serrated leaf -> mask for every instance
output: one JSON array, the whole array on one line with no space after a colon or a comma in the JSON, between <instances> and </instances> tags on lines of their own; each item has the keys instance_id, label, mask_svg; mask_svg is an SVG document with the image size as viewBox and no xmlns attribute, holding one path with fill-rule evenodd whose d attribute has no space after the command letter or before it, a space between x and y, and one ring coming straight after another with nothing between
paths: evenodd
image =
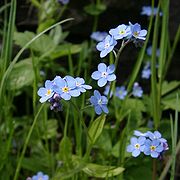
<instances>
[{"instance_id":1,"label":"serrated leaf","mask_svg":"<svg viewBox=\"0 0 180 180\"><path fill-rule=\"evenodd\" d=\"M180 84L180 82L178 81L172 81L168 83L167 81L164 81L162 85L162 93L161 94L162 96L177 88Z\"/></svg>"},{"instance_id":2,"label":"serrated leaf","mask_svg":"<svg viewBox=\"0 0 180 180\"><path fill-rule=\"evenodd\" d=\"M97 139L100 135L102 132L104 125L106 117L105 115L102 115L100 116L96 119L94 121L91 125L88 132L91 139L89 139L92 144L93 144L95 143Z\"/></svg>"},{"instance_id":3,"label":"serrated leaf","mask_svg":"<svg viewBox=\"0 0 180 180\"><path fill-rule=\"evenodd\" d=\"M88 163L90 164L87 164L85 168L84 167L83 171L90 176L98 178L104 178L109 177L116 176L122 173L125 169L123 167L107 166L100 165L96 164Z\"/></svg>"},{"instance_id":4,"label":"serrated leaf","mask_svg":"<svg viewBox=\"0 0 180 180\"><path fill-rule=\"evenodd\" d=\"M31 85L34 79L34 74L32 65L31 60L30 58L23 60L19 62L16 64L15 65L9 77L8 76L7 84L7 88L10 90L18 90L26 86L27 86Z\"/></svg>"},{"instance_id":5,"label":"serrated leaf","mask_svg":"<svg viewBox=\"0 0 180 180\"><path fill-rule=\"evenodd\" d=\"M162 104L165 106L164 109L171 109L180 111L180 100L179 98L177 102L177 93L180 98L180 90L178 90L174 92L162 98Z\"/></svg>"}]
</instances>

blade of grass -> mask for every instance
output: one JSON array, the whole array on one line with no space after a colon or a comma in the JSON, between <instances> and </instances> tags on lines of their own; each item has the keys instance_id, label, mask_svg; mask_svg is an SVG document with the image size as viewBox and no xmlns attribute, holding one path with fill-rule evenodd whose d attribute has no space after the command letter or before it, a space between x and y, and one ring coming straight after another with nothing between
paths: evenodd
<instances>
[{"instance_id":1,"label":"blade of grass","mask_svg":"<svg viewBox=\"0 0 180 180\"><path fill-rule=\"evenodd\" d=\"M159 94L156 93L158 93L157 86L157 79L156 74L157 76L156 67L156 54L157 46L158 36L159 20L159 13L156 14L154 29L153 34L152 48L151 63L151 92L152 100L153 114L153 118L156 130L159 124L160 118L159 116L160 108L158 100ZM159 12L159 8L160 4L158 6L158 11L156 12Z\"/></svg>"},{"instance_id":2,"label":"blade of grass","mask_svg":"<svg viewBox=\"0 0 180 180\"><path fill-rule=\"evenodd\" d=\"M18 161L15 173L14 180L17 180L19 173L19 172L21 168L21 164L25 153L30 139L32 133L38 118L40 113L45 105L46 104L42 104L37 113L34 119L33 124L32 124L27 136L25 140L25 141L22 152L21 153L20 157Z\"/></svg>"},{"instance_id":3,"label":"blade of grass","mask_svg":"<svg viewBox=\"0 0 180 180\"><path fill-rule=\"evenodd\" d=\"M11 3L10 13L8 21L8 25L7 30L6 28L7 33L5 33L5 38L3 44L4 42L4 50L2 56L3 62L3 66L2 75L5 72L8 65L11 59L12 55L12 50L13 36L15 24L16 10L16 0L12 0Z\"/></svg>"},{"instance_id":4,"label":"blade of grass","mask_svg":"<svg viewBox=\"0 0 180 180\"><path fill-rule=\"evenodd\" d=\"M149 24L148 28L148 32L145 43L144 44L143 48L142 48L140 53L139 54L137 61L134 67L133 71L131 75L127 89L129 91L130 91L137 76L139 71L144 58L145 51L147 46L148 40L149 40L152 27L153 21L153 15L151 15ZM152 7L154 7L154 0L152 0Z\"/></svg>"},{"instance_id":5,"label":"blade of grass","mask_svg":"<svg viewBox=\"0 0 180 180\"><path fill-rule=\"evenodd\" d=\"M69 21L73 20L73 18L70 18L66 19L55 24L51 26L42 32L37 35L22 48L17 54L14 58L9 66L5 72L2 78L2 80L0 86L0 96L1 98L3 94L3 90L4 90L6 86L5 85L6 80L8 79L9 75L11 72L15 64L18 60L21 55L26 48L29 48L27 47L31 44L42 35L51 29L57 26L58 25L62 24Z\"/></svg>"}]
</instances>

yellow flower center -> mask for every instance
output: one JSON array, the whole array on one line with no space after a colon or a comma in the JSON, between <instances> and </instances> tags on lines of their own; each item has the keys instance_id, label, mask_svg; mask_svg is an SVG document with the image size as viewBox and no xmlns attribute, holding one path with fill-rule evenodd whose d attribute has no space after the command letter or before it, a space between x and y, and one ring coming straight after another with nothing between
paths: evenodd
<instances>
[{"instance_id":1,"label":"yellow flower center","mask_svg":"<svg viewBox=\"0 0 180 180\"><path fill-rule=\"evenodd\" d=\"M138 37L137 36L140 34L138 32L134 32L134 36Z\"/></svg>"},{"instance_id":2,"label":"yellow flower center","mask_svg":"<svg viewBox=\"0 0 180 180\"><path fill-rule=\"evenodd\" d=\"M151 151L154 151L156 148L156 146L152 146L150 147Z\"/></svg>"},{"instance_id":3,"label":"yellow flower center","mask_svg":"<svg viewBox=\"0 0 180 180\"><path fill-rule=\"evenodd\" d=\"M139 144L135 144L135 148L138 149L140 148L140 145Z\"/></svg>"},{"instance_id":4,"label":"yellow flower center","mask_svg":"<svg viewBox=\"0 0 180 180\"><path fill-rule=\"evenodd\" d=\"M126 31L122 30L118 32L120 33L118 34L122 34L121 35L126 33L124 32Z\"/></svg>"},{"instance_id":5,"label":"yellow flower center","mask_svg":"<svg viewBox=\"0 0 180 180\"><path fill-rule=\"evenodd\" d=\"M63 87L62 90L64 92L68 92L69 90L69 88L67 87Z\"/></svg>"},{"instance_id":6,"label":"yellow flower center","mask_svg":"<svg viewBox=\"0 0 180 180\"><path fill-rule=\"evenodd\" d=\"M49 89L48 89L46 94L47 96L51 94L51 90Z\"/></svg>"}]
</instances>

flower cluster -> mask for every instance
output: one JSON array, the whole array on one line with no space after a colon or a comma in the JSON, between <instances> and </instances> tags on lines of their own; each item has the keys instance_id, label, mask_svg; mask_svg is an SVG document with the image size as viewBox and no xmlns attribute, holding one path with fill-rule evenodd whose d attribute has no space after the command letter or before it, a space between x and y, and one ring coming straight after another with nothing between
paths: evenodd
<instances>
[{"instance_id":1,"label":"flower cluster","mask_svg":"<svg viewBox=\"0 0 180 180\"><path fill-rule=\"evenodd\" d=\"M151 6L143 6L142 8L141 15L144 15L151 16L151 14L156 15L158 11L158 8L156 7L155 6L153 10ZM162 16L162 12L160 12L159 15Z\"/></svg>"},{"instance_id":2,"label":"flower cluster","mask_svg":"<svg viewBox=\"0 0 180 180\"><path fill-rule=\"evenodd\" d=\"M100 42L96 45L97 50L100 51L100 57L102 58L104 57L113 50L117 43L116 39L117 40L119 40L121 39L129 41L134 41L132 42L136 43L139 41L145 40L146 39L145 37L147 33L147 30L141 30L141 28L140 24L137 23L133 24L130 22L129 21L129 25L122 24L117 27L113 29L110 29L109 33L110 34L106 36L105 39Z\"/></svg>"},{"instance_id":3,"label":"flower cluster","mask_svg":"<svg viewBox=\"0 0 180 180\"><path fill-rule=\"evenodd\" d=\"M61 76L56 76L53 81L47 80L46 79L45 86L46 87L43 87L39 88L38 92L37 92L40 97L40 102L43 103L47 101L48 99L51 104L51 107L49 107L53 110L57 110L57 111L61 109L60 100L62 99L66 100L70 100L72 96L73 97L77 97L80 96L81 93L86 92L86 89L91 89L93 88L89 85L86 85L84 79L79 77L74 78L71 76L66 76L63 78L59 77Z\"/></svg>"},{"instance_id":4,"label":"flower cluster","mask_svg":"<svg viewBox=\"0 0 180 180\"><path fill-rule=\"evenodd\" d=\"M49 176L45 174L41 173L43 172L39 172L35 175L31 177L33 178L29 177L25 180L49 180Z\"/></svg>"},{"instance_id":5,"label":"flower cluster","mask_svg":"<svg viewBox=\"0 0 180 180\"><path fill-rule=\"evenodd\" d=\"M145 133L141 133L141 132L136 130L135 132L134 130L134 135L130 140L131 144L128 145L126 150L128 151L126 152L131 152L133 157L137 157L138 156L142 153L146 154L144 155L149 155L153 158L158 158L162 157L163 153L169 149L168 147L167 140L163 138L162 137L161 133L157 131L153 131L155 132L153 133L149 131L148 131Z\"/></svg>"}]
</instances>

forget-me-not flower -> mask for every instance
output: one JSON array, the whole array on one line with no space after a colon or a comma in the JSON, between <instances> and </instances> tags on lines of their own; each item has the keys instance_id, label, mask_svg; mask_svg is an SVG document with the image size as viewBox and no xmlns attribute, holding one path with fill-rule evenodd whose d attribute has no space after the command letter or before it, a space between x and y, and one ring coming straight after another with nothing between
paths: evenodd
<instances>
[{"instance_id":1,"label":"forget-me-not flower","mask_svg":"<svg viewBox=\"0 0 180 180\"><path fill-rule=\"evenodd\" d=\"M94 32L90 35L91 39L92 39L98 42L103 41L108 34L107 32L103 32L98 31Z\"/></svg>"},{"instance_id":2,"label":"forget-me-not flower","mask_svg":"<svg viewBox=\"0 0 180 180\"><path fill-rule=\"evenodd\" d=\"M154 133L153 133L149 131L147 131L147 136L152 140L158 140L163 143L166 143L168 141L166 139L162 138L162 136L160 132L158 131L154 131Z\"/></svg>"},{"instance_id":3,"label":"forget-me-not flower","mask_svg":"<svg viewBox=\"0 0 180 180\"><path fill-rule=\"evenodd\" d=\"M144 145L144 149L143 147L142 151L145 155L149 155L154 158L162 158L163 155L165 151L167 151L169 149L168 144L166 139L162 138L162 136L160 132L156 131L153 133L150 131L146 131L148 132L143 133L137 130L135 130L133 134L139 138L141 137L145 138ZM132 146L127 148L128 152L129 152L133 151Z\"/></svg>"},{"instance_id":4,"label":"forget-me-not flower","mask_svg":"<svg viewBox=\"0 0 180 180\"><path fill-rule=\"evenodd\" d=\"M115 39L117 40L122 39L129 36L131 33L131 31L130 26L128 26L124 24L123 24L121 25L120 25L116 28L110 30L109 32L114 38Z\"/></svg>"},{"instance_id":5,"label":"forget-me-not flower","mask_svg":"<svg viewBox=\"0 0 180 180\"><path fill-rule=\"evenodd\" d=\"M54 80L54 84L53 88L55 92L59 94L64 100L70 100L72 95L72 97L78 97L80 95L80 91L76 89L76 82L74 78L70 76L65 76L64 78L58 77L57 76Z\"/></svg>"},{"instance_id":6,"label":"forget-me-not flower","mask_svg":"<svg viewBox=\"0 0 180 180\"><path fill-rule=\"evenodd\" d=\"M145 137L141 137L137 138L136 137L132 137L130 141L131 141L131 144L127 146L127 152L132 152L132 156L135 157L139 156L142 151L143 153L144 147L144 143L146 139Z\"/></svg>"},{"instance_id":7,"label":"forget-me-not flower","mask_svg":"<svg viewBox=\"0 0 180 180\"><path fill-rule=\"evenodd\" d=\"M91 96L90 99L91 104L94 106L96 114L100 115L103 111L105 113L107 114L109 112L107 106L108 100L106 96L100 96L102 95L98 92L100 91L95 90L94 92L94 96Z\"/></svg>"},{"instance_id":8,"label":"forget-me-not flower","mask_svg":"<svg viewBox=\"0 0 180 180\"><path fill-rule=\"evenodd\" d=\"M75 78L76 85L76 89L82 93L87 91L85 90L88 89L88 90L93 88L89 85L86 85L85 82L86 81L82 78L79 77Z\"/></svg>"},{"instance_id":9,"label":"forget-me-not flower","mask_svg":"<svg viewBox=\"0 0 180 180\"><path fill-rule=\"evenodd\" d=\"M123 100L127 94L127 92L124 86L120 86L122 87L116 87L115 95L120 99Z\"/></svg>"},{"instance_id":10,"label":"forget-me-not flower","mask_svg":"<svg viewBox=\"0 0 180 180\"><path fill-rule=\"evenodd\" d=\"M146 62L145 66L143 68L141 76L143 79L149 79L151 74L150 64L149 60L148 62Z\"/></svg>"},{"instance_id":11,"label":"forget-me-not flower","mask_svg":"<svg viewBox=\"0 0 180 180\"><path fill-rule=\"evenodd\" d=\"M41 173L43 172L38 172L36 176L35 174L32 178L32 180L49 180L49 176L45 174Z\"/></svg>"},{"instance_id":12,"label":"forget-me-not flower","mask_svg":"<svg viewBox=\"0 0 180 180\"><path fill-rule=\"evenodd\" d=\"M105 39L97 44L96 47L98 51L102 51L100 53L100 57L102 58L104 57L114 49L114 47L117 43L117 42L112 36L108 35L107 35Z\"/></svg>"},{"instance_id":13,"label":"forget-me-not flower","mask_svg":"<svg viewBox=\"0 0 180 180\"><path fill-rule=\"evenodd\" d=\"M135 82L133 86L133 90L132 93L134 97L142 97L143 91L141 87L140 87L138 82Z\"/></svg>"},{"instance_id":14,"label":"forget-me-not flower","mask_svg":"<svg viewBox=\"0 0 180 180\"><path fill-rule=\"evenodd\" d=\"M163 144L158 139L154 140L147 139L145 142L144 153L146 155L151 155L151 157L156 158L159 156L162 151L163 153L164 147L163 149Z\"/></svg>"},{"instance_id":15,"label":"forget-me-not flower","mask_svg":"<svg viewBox=\"0 0 180 180\"><path fill-rule=\"evenodd\" d=\"M151 6L143 6L142 8L141 15L144 15L151 16L152 12L154 16L155 15L156 15L158 11L158 8L156 7L155 6L153 10ZM159 12L159 15L162 16L162 12Z\"/></svg>"},{"instance_id":16,"label":"forget-me-not flower","mask_svg":"<svg viewBox=\"0 0 180 180\"><path fill-rule=\"evenodd\" d=\"M147 55L151 56L152 54L152 46L150 46L146 49ZM158 47L156 50L156 57L159 57L160 53L160 49Z\"/></svg>"},{"instance_id":17,"label":"forget-me-not flower","mask_svg":"<svg viewBox=\"0 0 180 180\"><path fill-rule=\"evenodd\" d=\"M143 29L142 31L141 28L140 24L136 23L135 24L131 24L131 22L129 22L129 23L131 30L131 36L135 38L136 39L145 40L146 38L145 37L147 34L147 30Z\"/></svg>"},{"instance_id":18,"label":"forget-me-not flower","mask_svg":"<svg viewBox=\"0 0 180 180\"><path fill-rule=\"evenodd\" d=\"M102 63L101 62L98 66L98 71L93 72L91 76L93 79L98 80L98 86L101 87L105 86L106 85L109 80L110 82L115 80L116 79L116 75L114 74L115 68L116 67L112 64L107 67L106 64Z\"/></svg>"},{"instance_id":19,"label":"forget-me-not flower","mask_svg":"<svg viewBox=\"0 0 180 180\"><path fill-rule=\"evenodd\" d=\"M104 95L108 96L110 88L110 84L108 84L105 86ZM110 97L112 97L113 93L113 91L110 92Z\"/></svg>"},{"instance_id":20,"label":"forget-me-not flower","mask_svg":"<svg viewBox=\"0 0 180 180\"><path fill-rule=\"evenodd\" d=\"M134 130L134 135L140 137L140 136L145 137L147 137L147 133L143 133L137 130Z\"/></svg>"},{"instance_id":21,"label":"forget-me-not flower","mask_svg":"<svg viewBox=\"0 0 180 180\"><path fill-rule=\"evenodd\" d=\"M49 80L46 80L45 85L45 87L41 87L38 91L37 93L41 98L40 97L40 102L43 103L52 97L54 93L53 88L53 82Z\"/></svg>"}]
</instances>

